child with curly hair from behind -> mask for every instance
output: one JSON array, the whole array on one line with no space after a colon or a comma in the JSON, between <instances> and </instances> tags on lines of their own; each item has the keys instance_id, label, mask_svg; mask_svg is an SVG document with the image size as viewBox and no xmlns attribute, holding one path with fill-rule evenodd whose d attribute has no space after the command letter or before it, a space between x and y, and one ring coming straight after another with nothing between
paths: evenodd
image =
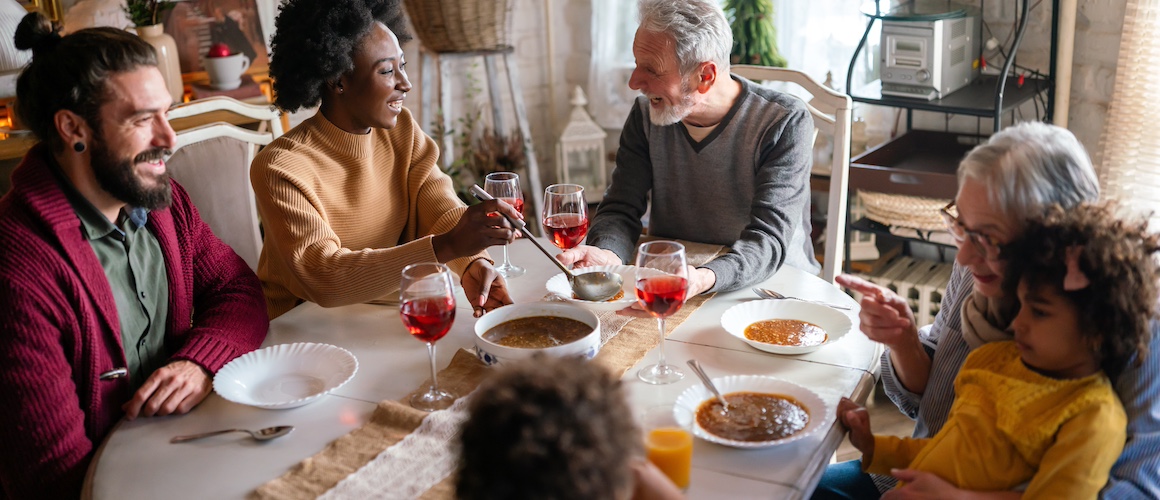
<instances>
[{"instance_id":1,"label":"child with curly hair from behind","mask_svg":"<svg viewBox=\"0 0 1160 500\"><path fill-rule=\"evenodd\" d=\"M846 399L839 404L838 418L850 431L850 441L862 452L865 471L884 475L905 468L931 472L960 488L981 491L1002 491L1025 488L1027 498L1096 498L1126 440L1126 416L1111 382L1146 348L1156 310L1158 267L1153 255L1160 249L1160 237L1147 231L1147 221L1119 218L1113 204L1088 204L1066 211L1057 206L1031 224L1021 240L1001 248L1001 256L1009 268L1006 286L1015 289L1022 308L1012 324L1014 340L987 343L970 354L954 382L956 396L945 427L931 439L872 435L866 410Z\"/></svg>"},{"instance_id":2,"label":"child with curly hair from behind","mask_svg":"<svg viewBox=\"0 0 1160 500\"><path fill-rule=\"evenodd\" d=\"M624 500L674 500L683 498L683 494L660 470L642 458L643 442L619 379L601 366L576 357L552 358L538 355L530 359L503 365L475 391L469 404L469 416L460 433L461 450L456 487L458 500L538 499L543 500L599 499Z\"/></svg>"}]
</instances>

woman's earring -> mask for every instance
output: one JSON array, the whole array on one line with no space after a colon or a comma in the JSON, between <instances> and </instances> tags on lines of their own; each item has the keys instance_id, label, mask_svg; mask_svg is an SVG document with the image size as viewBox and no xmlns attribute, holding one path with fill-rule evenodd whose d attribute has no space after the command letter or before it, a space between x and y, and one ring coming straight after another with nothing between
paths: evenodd
<instances>
[{"instance_id":1,"label":"woman's earring","mask_svg":"<svg viewBox=\"0 0 1160 500\"><path fill-rule=\"evenodd\" d=\"M75 152L80 153L84 152L86 147L84 143L79 141L75 143L74 142L73 148Z\"/></svg>"}]
</instances>

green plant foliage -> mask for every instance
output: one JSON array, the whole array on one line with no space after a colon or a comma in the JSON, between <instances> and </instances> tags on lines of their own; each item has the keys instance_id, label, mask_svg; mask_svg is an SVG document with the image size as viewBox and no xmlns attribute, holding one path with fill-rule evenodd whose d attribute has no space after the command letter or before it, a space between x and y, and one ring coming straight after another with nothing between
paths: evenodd
<instances>
[{"instance_id":1,"label":"green plant foliage","mask_svg":"<svg viewBox=\"0 0 1160 500\"><path fill-rule=\"evenodd\" d=\"M725 0L724 10L730 21L734 40L731 56L731 64L746 64L777 67L785 67L787 63L777 50L777 39L773 21L773 0Z\"/></svg>"},{"instance_id":2,"label":"green plant foliage","mask_svg":"<svg viewBox=\"0 0 1160 500\"><path fill-rule=\"evenodd\" d=\"M149 26L163 22L165 13L176 5L173 2L165 0L127 0L124 9L130 18L134 25L138 27Z\"/></svg>"}]
</instances>

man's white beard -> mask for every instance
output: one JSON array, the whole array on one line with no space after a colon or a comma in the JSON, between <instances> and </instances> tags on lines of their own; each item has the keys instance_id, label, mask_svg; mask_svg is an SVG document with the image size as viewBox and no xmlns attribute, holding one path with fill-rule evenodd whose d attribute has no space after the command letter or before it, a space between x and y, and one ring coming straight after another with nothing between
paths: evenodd
<instances>
[{"instance_id":1,"label":"man's white beard","mask_svg":"<svg viewBox=\"0 0 1160 500\"><path fill-rule=\"evenodd\" d=\"M679 122L691 114L695 104L693 96L693 89L688 87L687 82L682 84L681 90L682 94L680 101L678 103L670 105L665 105L659 110L650 106L650 120L654 125L661 126L671 125Z\"/></svg>"}]
</instances>

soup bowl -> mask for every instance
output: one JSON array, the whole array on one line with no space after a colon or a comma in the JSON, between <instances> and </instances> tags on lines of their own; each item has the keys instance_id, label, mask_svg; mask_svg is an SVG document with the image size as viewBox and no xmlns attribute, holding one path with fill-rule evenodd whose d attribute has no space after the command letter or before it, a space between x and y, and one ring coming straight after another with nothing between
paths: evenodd
<instances>
[{"instance_id":1,"label":"soup bowl","mask_svg":"<svg viewBox=\"0 0 1160 500\"><path fill-rule=\"evenodd\" d=\"M589 360L598 353L600 346L600 323L598 317L591 311L568 303L548 302L536 302L510 305L493 310L482 317L475 323L475 344L478 358L487 365L494 365L502 362L529 358L538 352L554 357L581 356ZM500 345L485 339L484 334L494 327L511 320L538 316L548 316L565 318L575 320L591 327L591 331L575 341L560 345L540 348L519 348Z\"/></svg>"}]
</instances>

